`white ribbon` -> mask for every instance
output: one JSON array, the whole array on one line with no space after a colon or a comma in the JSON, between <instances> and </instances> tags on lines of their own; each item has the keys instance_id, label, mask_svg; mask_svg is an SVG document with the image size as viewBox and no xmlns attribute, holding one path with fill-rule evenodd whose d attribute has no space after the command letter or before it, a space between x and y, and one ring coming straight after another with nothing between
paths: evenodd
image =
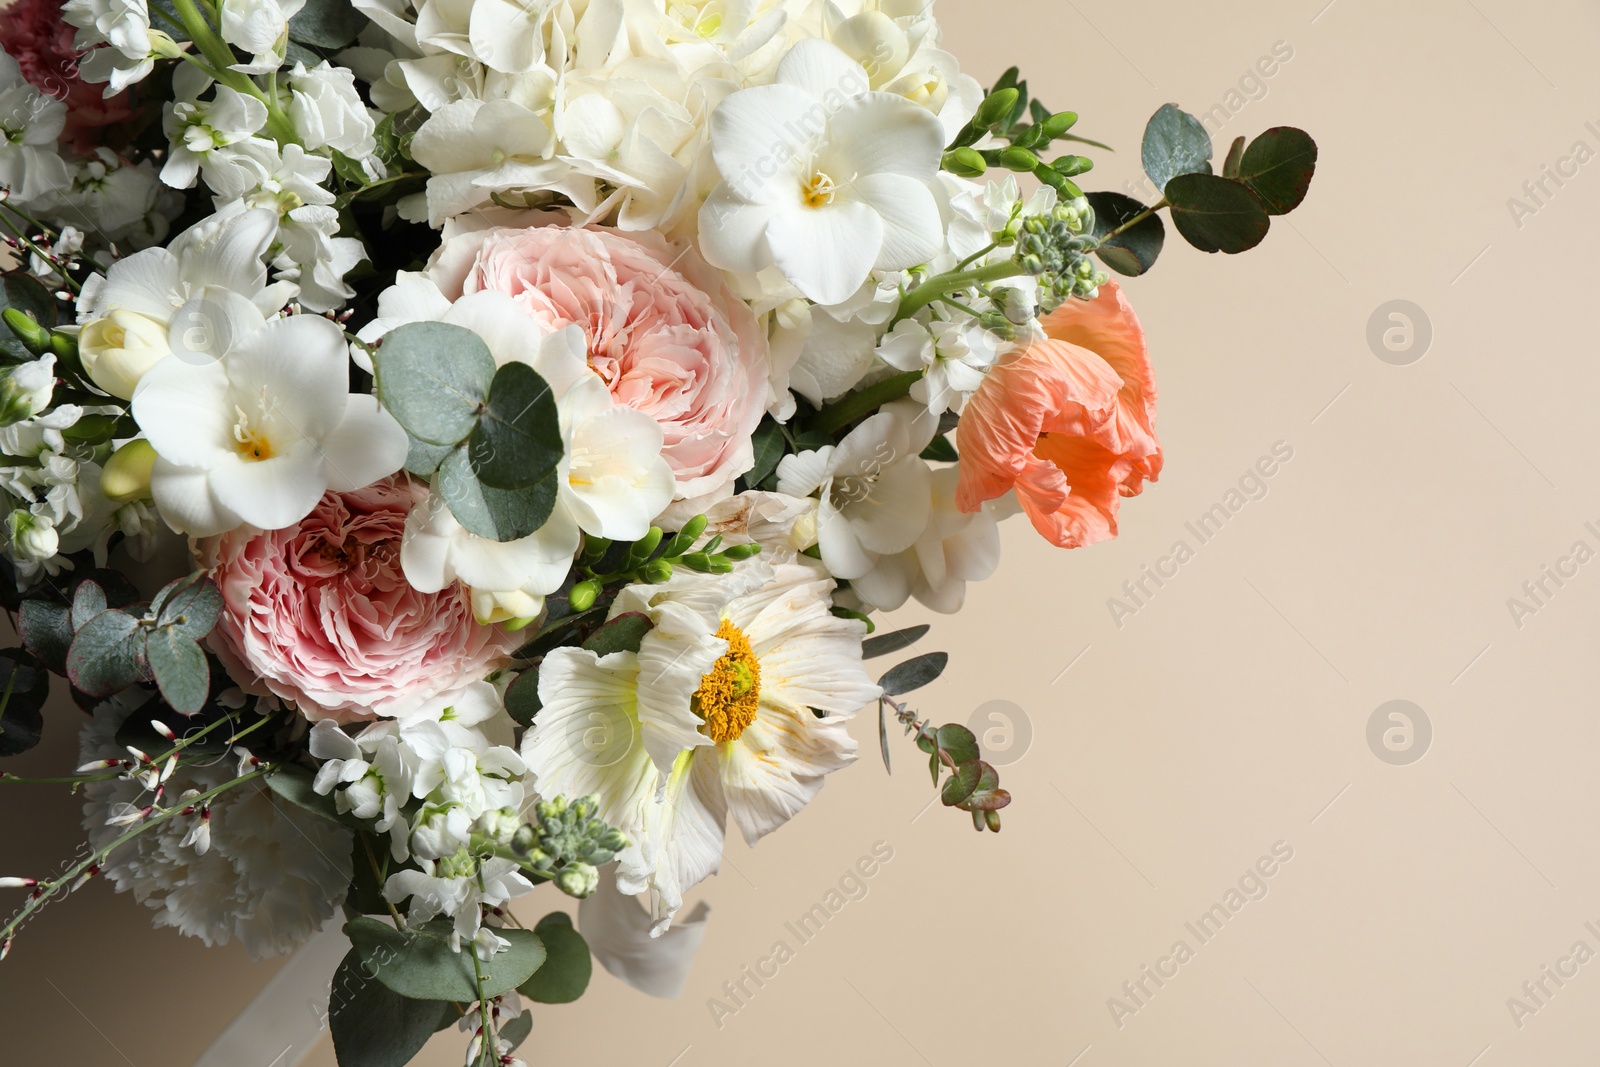
<instances>
[{"instance_id":1,"label":"white ribbon","mask_svg":"<svg viewBox=\"0 0 1600 1067\"><path fill-rule=\"evenodd\" d=\"M351 946L341 930L342 921L336 920L302 947L283 966L257 996L195 1063L195 1067L239 1067L246 1064L263 1064L267 1067L297 1067L320 1042L326 1029L331 982L338 965Z\"/></svg>"}]
</instances>

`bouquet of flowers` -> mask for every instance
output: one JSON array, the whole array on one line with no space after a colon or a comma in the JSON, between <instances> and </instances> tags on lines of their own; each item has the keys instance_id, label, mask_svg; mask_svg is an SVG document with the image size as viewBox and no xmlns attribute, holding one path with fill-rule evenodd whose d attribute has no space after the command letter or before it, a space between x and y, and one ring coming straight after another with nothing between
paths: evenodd
<instances>
[{"instance_id":1,"label":"bouquet of flowers","mask_svg":"<svg viewBox=\"0 0 1600 1067\"><path fill-rule=\"evenodd\" d=\"M928 628L877 633L874 618L914 600L946 614L999 565L998 523L1020 512L1054 545L1083 547L1116 535L1119 504L1161 473L1154 379L1140 322L1107 270L1137 277L1157 260L1167 225L1204 252L1244 252L1307 194L1317 146L1292 127L1234 141L1218 167L1203 123L1170 104L1150 120L1141 155L1161 202L1079 190L1097 144L1009 72L986 91L943 50L929 0L19 0L0 14L0 223L13 257L1 284L0 489L5 494L4 597L23 646L1 653L0 756L35 745L54 674L85 713L77 773L56 779L83 794L88 847L51 876L0 879L24 900L0 930L0 957L32 914L93 878L107 878L185 934L267 955L291 951L341 913L352 948L333 980L330 1023L341 1064L403 1065L439 1027L460 1021L471 1064L510 1064L531 1023L522 1001L567 1002L584 991L592 958L646 987L689 889L716 872L730 822L752 844L785 824L858 755L849 721L875 706L886 765L893 726L927 756L938 798L993 832L1010 797L965 727L928 722L904 698L945 668L944 653L918 654L883 672L865 661L907 650ZM561 908L528 928L507 905L544 885L582 901L579 932Z\"/></svg>"}]
</instances>

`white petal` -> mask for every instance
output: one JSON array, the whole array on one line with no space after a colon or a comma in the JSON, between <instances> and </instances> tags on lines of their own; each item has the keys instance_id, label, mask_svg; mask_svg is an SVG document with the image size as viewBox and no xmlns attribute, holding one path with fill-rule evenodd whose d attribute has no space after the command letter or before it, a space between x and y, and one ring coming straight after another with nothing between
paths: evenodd
<instances>
[{"instance_id":1,"label":"white petal","mask_svg":"<svg viewBox=\"0 0 1600 1067\"><path fill-rule=\"evenodd\" d=\"M766 85L738 92L726 98L712 115L709 124L713 158L724 181L737 198L750 203L793 202L817 148L828 128L827 112L820 102L800 89L785 85Z\"/></svg>"},{"instance_id":2,"label":"white petal","mask_svg":"<svg viewBox=\"0 0 1600 1067\"><path fill-rule=\"evenodd\" d=\"M767 228L767 240L774 262L803 294L821 305L839 304L853 295L868 278L883 245L884 223L878 212L864 202L841 199L817 209L800 208L775 214Z\"/></svg>"},{"instance_id":3,"label":"white petal","mask_svg":"<svg viewBox=\"0 0 1600 1067\"><path fill-rule=\"evenodd\" d=\"M930 111L908 100L885 93L872 93L845 104L833 114L830 123L828 145L822 155L822 167L836 166L840 173L864 175L891 174L911 177L926 186L938 173L945 140L940 122Z\"/></svg>"},{"instance_id":4,"label":"white petal","mask_svg":"<svg viewBox=\"0 0 1600 1067\"><path fill-rule=\"evenodd\" d=\"M221 504L211 491L209 474L206 470L177 466L158 457L152 470L152 495L163 518L175 531L194 537L209 537L236 529L243 521L239 516Z\"/></svg>"},{"instance_id":5,"label":"white petal","mask_svg":"<svg viewBox=\"0 0 1600 1067\"><path fill-rule=\"evenodd\" d=\"M287 452L259 461L234 460L211 470L210 487L219 504L235 513L247 522L263 530L283 529L303 519L316 505L327 490L327 478L321 458L309 445L303 443Z\"/></svg>"},{"instance_id":6,"label":"white petal","mask_svg":"<svg viewBox=\"0 0 1600 1067\"><path fill-rule=\"evenodd\" d=\"M911 454L884 467L870 493L860 500L851 501L841 509L864 548L876 553L891 554L910 548L926 529L930 517L932 488L930 468L917 456Z\"/></svg>"},{"instance_id":7,"label":"white petal","mask_svg":"<svg viewBox=\"0 0 1600 1067\"><path fill-rule=\"evenodd\" d=\"M269 322L255 335L239 344L228 360L227 371L236 392L252 400L261 397L272 413L302 438L318 441L332 435L345 415L349 393L348 350L339 326L319 316L301 315Z\"/></svg>"},{"instance_id":8,"label":"white petal","mask_svg":"<svg viewBox=\"0 0 1600 1067\"><path fill-rule=\"evenodd\" d=\"M771 265L773 261L767 237L772 220L781 209L774 205L744 203L725 186L719 186L702 206L699 217L699 237L702 254L710 264L734 273L754 274Z\"/></svg>"},{"instance_id":9,"label":"white petal","mask_svg":"<svg viewBox=\"0 0 1600 1067\"><path fill-rule=\"evenodd\" d=\"M821 790L824 775L852 763L856 746L841 721L821 721L803 707L799 713L764 702L755 719L737 741L716 747L721 783L730 815L748 844L753 844L791 819Z\"/></svg>"},{"instance_id":10,"label":"white petal","mask_svg":"<svg viewBox=\"0 0 1600 1067\"><path fill-rule=\"evenodd\" d=\"M896 174L869 174L853 182L853 188L879 215L883 223L882 245L874 266L881 270L903 270L926 263L942 251L945 240L943 224L937 203L929 187L915 179Z\"/></svg>"},{"instance_id":11,"label":"white petal","mask_svg":"<svg viewBox=\"0 0 1600 1067\"><path fill-rule=\"evenodd\" d=\"M687 914L674 920L672 927L658 936L652 936L652 916L635 898L621 894L612 877L603 877L598 891L578 904L578 925L593 954L611 974L643 993L662 998L677 998L684 990L689 970L705 936L709 906L703 901Z\"/></svg>"},{"instance_id":12,"label":"white petal","mask_svg":"<svg viewBox=\"0 0 1600 1067\"><path fill-rule=\"evenodd\" d=\"M777 73L778 82L802 89L817 102L860 96L870 88L870 80L861 64L854 61L841 49L829 42L814 38L798 41L780 62Z\"/></svg>"},{"instance_id":13,"label":"white petal","mask_svg":"<svg viewBox=\"0 0 1600 1067\"><path fill-rule=\"evenodd\" d=\"M325 462L329 489L336 492L346 492L364 488L398 471L404 466L409 448L407 435L394 418L380 406L376 397L365 394L350 394L348 398L344 415L334 430L319 442Z\"/></svg>"},{"instance_id":14,"label":"white petal","mask_svg":"<svg viewBox=\"0 0 1600 1067\"><path fill-rule=\"evenodd\" d=\"M831 574L839 578L852 580L869 572L876 563L876 557L863 549L849 520L838 512L827 498L821 501L818 519L818 543L824 563Z\"/></svg>"}]
</instances>

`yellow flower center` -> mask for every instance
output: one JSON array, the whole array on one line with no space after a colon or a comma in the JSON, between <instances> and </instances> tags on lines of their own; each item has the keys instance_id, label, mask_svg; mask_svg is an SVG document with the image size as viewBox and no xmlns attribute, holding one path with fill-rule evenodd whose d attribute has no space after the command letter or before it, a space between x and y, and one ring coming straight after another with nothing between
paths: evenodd
<instances>
[{"instance_id":1,"label":"yellow flower center","mask_svg":"<svg viewBox=\"0 0 1600 1067\"><path fill-rule=\"evenodd\" d=\"M265 434L251 425L248 415L241 409L236 407L237 421L233 429L236 450L243 459L249 462L261 461L272 458L275 454L271 441Z\"/></svg>"},{"instance_id":2,"label":"yellow flower center","mask_svg":"<svg viewBox=\"0 0 1600 1067\"><path fill-rule=\"evenodd\" d=\"M760 665L745 634L729 620L723 620L716 635L728 643L728 650L704 677L692 700L693 709L705 722L705 733L718 743L737 740L755 719L760 691Z\"/></svg>"},{"instance_id":3,"label":"yellow flower center","mask_svg":"<svg viewBox=\"0 0 1600 1067\"><path fill-rule=\"evenodd\" d=\"M811 208L819 208L833 204L838 187L829 174L819 171L801 186L804 203Z\"/></svg>"}]
</instances>

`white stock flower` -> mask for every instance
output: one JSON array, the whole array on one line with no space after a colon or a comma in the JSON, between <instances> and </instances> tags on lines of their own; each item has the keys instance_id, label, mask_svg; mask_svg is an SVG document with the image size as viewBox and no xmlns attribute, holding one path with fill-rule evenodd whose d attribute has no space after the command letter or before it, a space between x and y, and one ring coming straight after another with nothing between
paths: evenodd
<instances>
[{"instance_id":1,"label":"white stock flower","mask_svg":"<svg viewBox=\"0 0 1600 1067\"><path fill-rule=\"evenodd\" d=\"M882 557L895 555L913 546L927 528L931 512L931 478L928 464L919 457L922 446L913 447L913 427L897 412L884 410L860 423L840 444L784 457L778 466L779 492L794 496L819 495L818 542L824 564L834 577L853 580L870 573Z\"/></svg>"},{"instance_id":2,"label":"white stock flower","mask_svg":"<svg viewBox=\"0 0 1600 1067\"><path fill-rule=\"evenodd\" d=\"M549 158L554 142L544 120L518 102L503 100L461 100L446 105L433 113L414 136L410 150L415 161L430 172L426 193L427 219L435 227L442 225L445 219L488 202L494 192L520 188L537 188L566 174L567 164Z\"/></svg>"},{"instance_id":3,"label":"white stock flower","mask_svg":"<svg viewBox=\"0 0 1600 1067\"><path fill-rule=\"evenodd\" d=\"M896 96L870 91L867 73L836 47L824 41L798 42L779 64L776 84L745 89L725 99L710 119L711 150L723 180L701 209L700 241L707 260L730 271L753 274L774 263L805 296L819 304L837 304L856 293L873 269L896 270L922 264L944 248L944 230L933 189L945 139L937 119L926 110Z\"/></svg>"},{"instance_id":4,"label":"white stock flower","mask_svg":"<svg viewBox=\"0 0 1600 1067\"><path fill-rule=\"evenodd\" d=\"M253 55L249 63L231 65L231 69L248 74L262 74L276 71L282 66L288 42L288 21L305 6L306 0L220 0L220 33L223 41Z\"/></svg>"},{"instance_id":5,"label":"white stock flower","mask_svg":"<svg viewBox=\"0 0 1600 1067\"><path fill-rule=\"evenodd\" d=\"M288 79L291 95L288 110L290 118L305 147L312 150L327 148L341 153L358 162L367 161L376 153L375 122L362 101L355 85L355 75L351 70L324 62L308 70L302 62L296 64ZM368 176L375 178L382 176L375 173Z\"/></svg>"},{"instance_id":6,"label":"white stock flower","mask_svg":"<svg viewBox=\"0 0 1600 1067\"><path fill-rule=\"evenodd\" d=\"M612 612L645 611L656 623L637 652L598 657L581 649L559 649L546 658L540 674L541 713L522 748L543 794L600 795L602 817L628 834L633 842L619 857L617 889L630 896L649 890L656 935L664 932L681 906L684 891L719 869L726 819L731 818L751 845L790 819L819 792L825 775L850 764L856 751L844 722L880 694L860 665L864 624L831 615L832 583L810 562L746 565L730 576L677 575L665 586L629 587Z\"/></svg>"},{"instance_id":7,"label":"white stock flower","mask_svg":"<svg viewBox=\"0 0 1600 1067\"><path fill-rule=\"evenodd\" d=\"M53 196L47 198L38 208L48 219L61 223L73 221L86 226L91 219L98 236L108 242L129 242L137 248L148 247L165 238L170 221L165 204L167 192L152 165L146 160L134 165L106 147L98 147L92 154L73 160L67 183Z\"/></svg>"},{"instance_id":8,"label":"white stock flower","mask_svg":"<svg viewBox=\"0 0 1600 1067\"><path fill-rule=\"evenodd\" d=\"M350 393L347 347L340 327L321 317L297 316L267 321L253 304L235 293L211 290L184 306L171 337L175 352L145 373L133 395L132 411L158 455L152 474L152 493L163 516L174 529L197 537L219 534L246 523L264 530L282 529L305 517L329 489L344 492L362 488L401 469L408 450L407 435L371 395Z\"/></svg>"},{"instance_id":9,"label":"white stock flower","mask_svg":"<svg viewBox=\"0 0 1600 1067\"><path fill-rule=\"evenodd\" d=\"M25 205L62 189L68 182L67 169L55 146L64 125L67 113L65 105L35 88L24 79L17 60L0 50L0 182L18 202Z\"/></svg>"},{"instance_id":10,"label":"white stock flower","mask_svg":"<svg viewBox=\"0 0 1600 1067\"><path fill-rule=\"evenodd\" d=\"M74 43L76 48L90 50L82 59L80 70L85 82L109 82L104 95L110 97L122 92L130 85L143 80L154 68L154 45L146 0L67 0L62 9L62 19L79 30Z\"/></svg>"},{"instance_id":11,"label":"white stock flower","mask_svg":"<svg viewBox=\"0 0 1600 1067\"><path fill-rule=\"evenodd\" d=\"M901 321L880 343L877 355L886 363L902 372L925 371L923 377L912 386L911 395L936 415L960 407L966 397L977 390L997 358L999 339L976 320L962 313L965 321L957 322L936 318L926 322L916 318Z\"/></svg>"},{"instance_id":12,"label":"white stock flower","mask_svg":"<svg viewBox=\"0 0 1600 1067\"><path fill-rule=\"evenodd\" d=\"M245 140L262 129L268 118L267 106L260 100L219 84L213 98L207 101L181 99L167 105L163 126L171 145L171 152L161 171L162 180L175 188L190 188L195 182L202 164L207 162L215 151Z\"/></svg>"}]
</instances>

